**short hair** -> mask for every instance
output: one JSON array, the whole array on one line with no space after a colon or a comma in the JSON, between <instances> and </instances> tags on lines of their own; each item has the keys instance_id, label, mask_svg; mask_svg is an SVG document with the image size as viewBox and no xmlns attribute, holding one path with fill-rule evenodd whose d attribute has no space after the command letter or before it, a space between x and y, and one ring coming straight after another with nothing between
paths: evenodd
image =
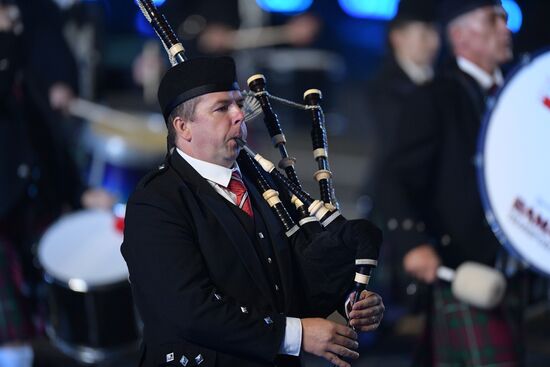
<instances>
[{"instance_id":1,"label":"short hair","mask_svg":"<svg viewBox=\"0 0 550 367\"><path fill-rule=\"evenodd\" d=\"M180 104L173 109L169 115L167 123L168 135L168 143L171 147L175 147L176 133L173 122L176 117L180 117L185 121L193 121L196 107L200 101L202 96L197 96Z\"/></svg>"}]
</instances>

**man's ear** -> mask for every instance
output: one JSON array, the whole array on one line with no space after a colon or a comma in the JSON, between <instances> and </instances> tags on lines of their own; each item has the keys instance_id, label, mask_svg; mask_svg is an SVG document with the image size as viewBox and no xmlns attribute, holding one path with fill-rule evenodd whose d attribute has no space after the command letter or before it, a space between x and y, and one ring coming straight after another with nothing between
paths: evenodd
<instances>
[{"instance_id":1,"label":"man's ear","mask_svg":"<svg viewBox=\"0 0 550 367\"><path fill-rule=\"evenodd\" d=\"M455 54L457 49L458 49L462 50L464 41L467 36L467 34L466 30L462 27L458 25L452 25L448 27L447 35L449 40L455 52Z\"/></svg>"},{"instance_id":2,"label":"man's ear","mask_svg":"<svg viewBox=\"0 0 550 367\"><path fill-rule=\"evenodd\" d=\"M173 127L175 132L176 132L176 136L180 137L186 141L190 141L191 139L191 130L189 126L189 122L185 120L178 116L172 120Z\"/></svg>"},{"instance_id":3,"label":"man's ear","mask_svg":"<svg viewBox=\"0 0 550 367\"><path fill-rule=\"evenodd\" d=\"M402 35L402 31L399 29L395 29L391 30L388 36L389 42L391 46L394 51L398 49L401 45L403 37Z\"/></svg>"}]
</instances>

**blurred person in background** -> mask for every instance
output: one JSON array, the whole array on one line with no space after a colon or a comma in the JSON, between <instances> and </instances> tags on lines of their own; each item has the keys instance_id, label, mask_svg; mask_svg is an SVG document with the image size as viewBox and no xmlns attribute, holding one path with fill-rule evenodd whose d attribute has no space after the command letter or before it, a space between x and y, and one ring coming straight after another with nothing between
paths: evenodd
<instances>
[{"instance_id":1,"label":"blurred person in background","mask_svg":"<svg viewBox=\"0 0 550 367\"><path fill-rule=\"evenodd\" d=\"M367 103L373 125L373 135L369 140L374 147L371 167L366 181L368 186L363 189L372 204L372 213L364 213L379 222L383 223L378 202L385 187L380 179L388 153L392 150L396 135L401 127L403 116L403 109L418 87L427 83L433 78L435 60L439 50L440 39L436 23L436 5L434 1L420 0L401 0L395 18L389 23L387 38L389 50L380 68L367 86ZM403 273L401 263L404 253L397 244L390 244L383 247L384 263L389 274L387 288L392 294L385 294L387 302L395 302L397 308L399 303L411 302L405 297L405 290L411 279ZM386 317L386 321L393 321Z\"/></svg>"},{"instance_id":2,"label":"blurred person in background","mask_svg":"<svg viewBox=\"0 0 550 367\"><path fill-rule=\"evenodd\" d=\"M190 40L191 54L201 53L210 55L225 54L238 50L285 44L299 47L311 44L315 39L320 29L321 24L317 17L309 13L305 13L290 17L285 17L283 24L274 24L269 14L261 9L254 0L232 0L221 2L213 0L208 0L192 2L183 2L175 0L168 0L161 8L170 23L182 41L187 44Z\"/></svg>"},{"instance_id":3,"label":"blurred person in background","mask_svg":"<svg viewBox=\"0 0 550 367\"><path fill-rule=\"evenodd\" d=\"M33 354L29 342L37 330L32 318L35 290L41 276L33 265L32 248L48 225L64 212L84 206L109 207L113 199L101 190L86 190L64 140L63 129L60 125L60 113L66 110L76 90L76 70L70 53L60 33L58 9L54 3L44 0L0 1L0 354L0 366L32 366Z\"/></svg>"},{"instance_id":4,"label":"blurred person in background","mask_svg":"<svg viewBox=\"0 0 550 367\"><path fill-rule=\"evenodd\" d=\"M492 310L482 310L463 303L454 298L449 284L437 280L437 269L442 265L454 269L468 260L495 267L502 248L486 221L477 186L475 160L477 139L488 97L504 82L500 66L512 59L511 34L506 25L507 16L499 0L446 0L441 3L441 16L453 55L449 63L434 80L412 94L384 161L380 184L384 187L380 203L386 222L386 233L389 241L403 248L406 253L403 259L404 270L420 281L432 284L431 323L427 326L431 334L432 353L424 357L438 366L521 366L521 310L509 308L515 296L511 291L503 303Z\"/></svg>"},{"instance_id":5,"label":"blurred person in background","mask_svg":"<svg viewBox=\"0 0 550 367\"><path fill-rule=\"evenodd\" d=\"M433 1L419 0L402 0L399 4L397 15L390 23L387 36L389 51L380 68L368 86L367 94L369 107L375 126L377 139L381 157L386 156L385 151L389 150L401 120L403 107L419 85L423 85L431 80L434 74L434 65L440 44L438 31L436 25L436 6Z\"/></svg>"}]
</instances>

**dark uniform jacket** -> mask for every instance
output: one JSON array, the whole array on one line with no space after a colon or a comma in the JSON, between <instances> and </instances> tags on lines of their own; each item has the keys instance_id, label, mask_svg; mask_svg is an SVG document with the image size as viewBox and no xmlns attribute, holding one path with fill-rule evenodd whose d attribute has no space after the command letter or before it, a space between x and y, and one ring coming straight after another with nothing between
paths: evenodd
<instances>
[{"instance_id":1,"label":"dark uniform jacket","mask_svg":"<svg viewBox=\"0 0 550 367\"><path fill-rule=\"evenodd\" d=\"M475 80L458 69L455 63L428 85L415 92L406 110L383 168L382 178L383 192L382 204L387 226L386 232L389 239L410 249L423 243L433 243L442 258L443 264L455 268L467 259L493 266L499 245L485 219L477 184L476 169L476 148L486 97L482 89Z\"/></svg>"},{"instance_id":2,"label":"dark uniform jacket","mask_svg":"<svg viewBox=\"0 0 550 367\"><path fill-rule=\"evenodd\" d=\"M401 126L405 107L415 91L419 88L400 66L392 52L384 59L381 67L376 74L373 80L368 84L367 95L368 110L372 121L372 135L369 140L373 149L371 163L363 193L370 197L372 205L370 213L364 212L384 229L386 220L382 212L382 201L385 195L386 185L383 175L387 166L388 156L395 149L396 137ZM404 290L409 286L411 279L402 268L402 260L406 250L397 243L390 243L391 238L386 237L386 241L382 251L383 262L391 265L385 268L390 274L385 278L388 283L380 289L388 300L393 300L398 308L402 304L411 304L411 308L416 308L416 299L412 299Z\"/></svg>"},{"instance_id":3,"label":"dark uniform jacket","mask_svg":"<svg viewBox=\"0 0 550 367\"><path fill-rule=\"evenodd\" d=\"M404 107L414 91L418 87L403 70L397 62L394 56L389 56L383 61L382 66L368 86L367 95L368 108L373 122L374 144L376 144L375 159L377 161L376 172L380 170L379 164L384 160L387 155L392 149L393 138L395 135L402 117Z\"/></svg>"},{"instance_id":4,"label":"dark uniform jacket","mask_svg":"<svg viewBox=\"0 0 550 367\"><path fill-rule=\"evenodd\" d=\"M247 178L247 172L241 170L253 204L254 222L241 210L221 196L179 154L174 153L159 170L144 178L128 202L122 253L128 265L135 301L144 323L144 354L141 366L178 365L184 356L194 365L195 358L204 359L200 366L284 366L300 365L298 359L277 357L285 332L286 316L304 317L308 314L304 306L302 290L296 273L298 265L281 226L257 191Z\"/></svg>"}]
</instances>

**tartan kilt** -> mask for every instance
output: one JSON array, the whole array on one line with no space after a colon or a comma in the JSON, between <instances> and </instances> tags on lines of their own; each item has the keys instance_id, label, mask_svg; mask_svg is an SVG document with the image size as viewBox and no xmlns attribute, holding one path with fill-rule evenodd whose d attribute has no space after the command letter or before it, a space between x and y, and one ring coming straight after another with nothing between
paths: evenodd
<instances>
[{"instance_id":1,"label":"tartan kilt","mask_svg":"<svg viewBox=\"0 0 550 367\"><path fill-rule=\"evenodd\" d=\"M435 367L460 367L464 366L487 367L514 367L521 366L521 343L519 339L519 331L521 327L521 317L507 309L506 302L492 310L483 310L466 304L457 300L453 295L449 284L440 283L435 284L433 289L432 330L433 363Z\"/></svg>"},{"instance_id":2,"label":"tartan kilt","mask_svg":"<svg viewBox=\"0 0 550 367\"><path fill-rule=\"evenodd\" d=\"M21 267L18 258L9 242L0 238L0 344L29 340L34 335L34 329L29 306L21 291L23 284Z\"/></svg>"}]
</instances>

